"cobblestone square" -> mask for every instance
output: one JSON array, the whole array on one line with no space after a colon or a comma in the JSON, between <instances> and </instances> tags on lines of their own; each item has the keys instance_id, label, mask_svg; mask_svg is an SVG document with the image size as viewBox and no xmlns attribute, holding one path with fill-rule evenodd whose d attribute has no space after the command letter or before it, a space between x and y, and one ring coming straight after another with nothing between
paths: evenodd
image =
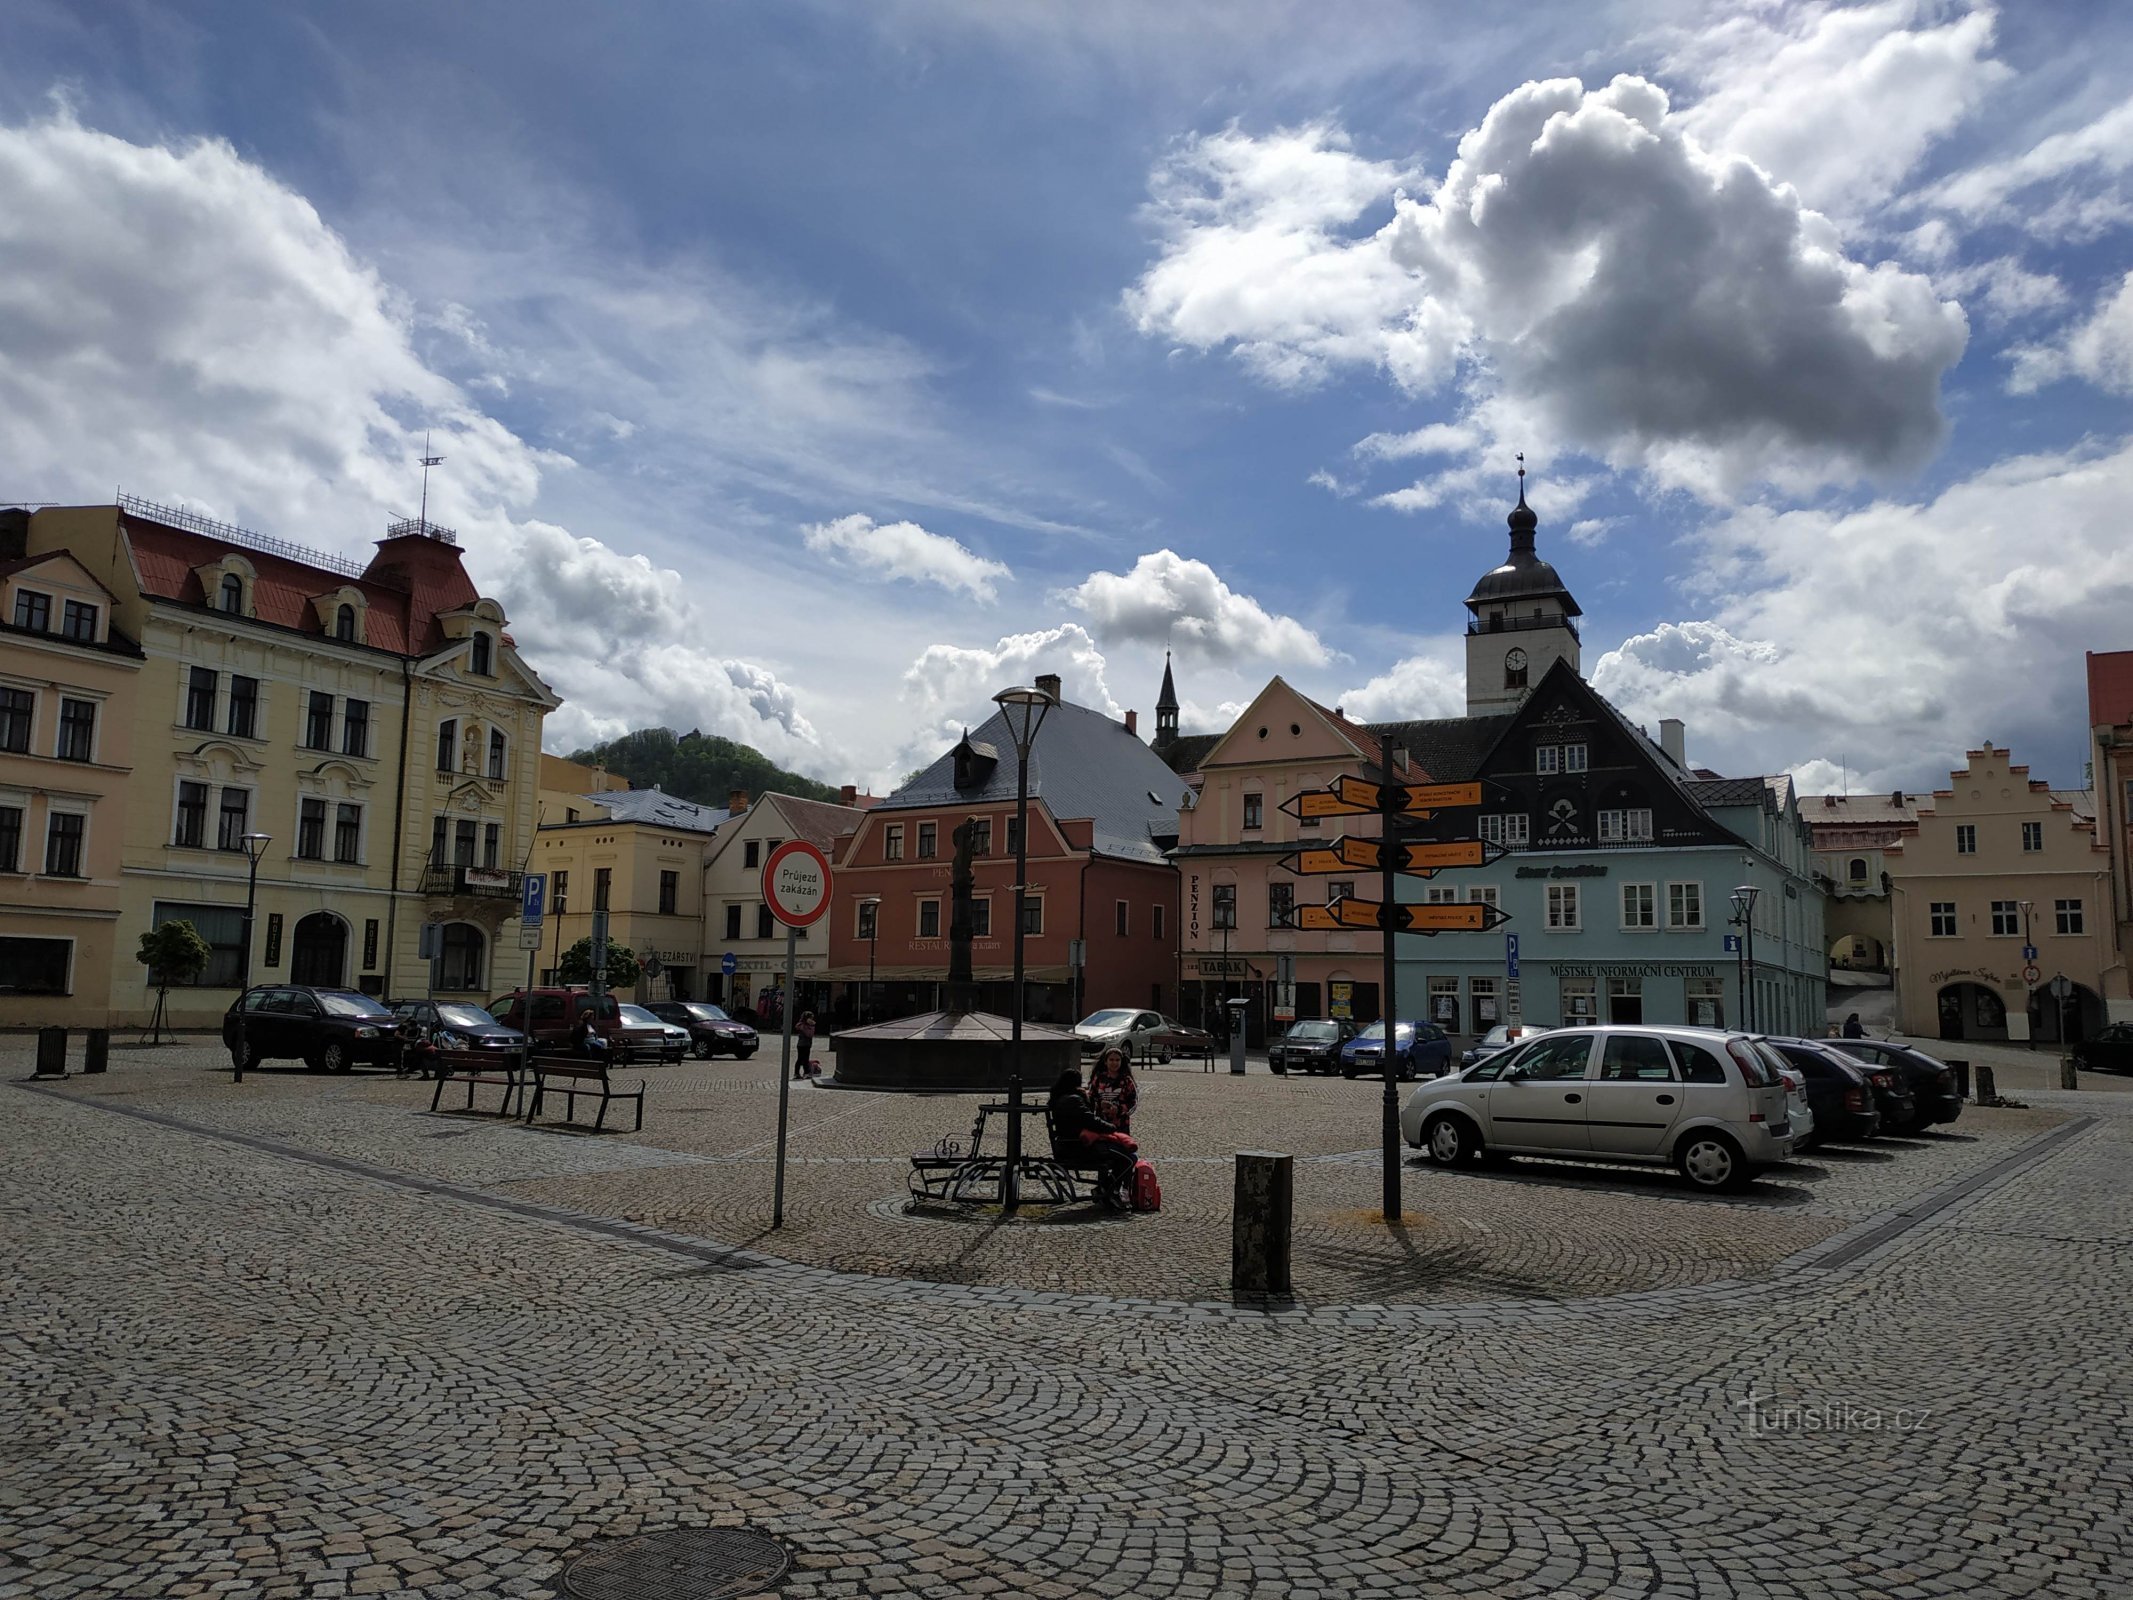
<instances>
[{"instance_id":1,"label":"cobblestone square","mask_svg":"<svg viewBox=\"0 0 2133 1600\"><path fill-rule=\"evenodd\" d=\"M775 1060L653 1067L644 1134L593 1137L428 1112L429 1084L266 1070L235 1086L214 1050L115 1051L109 1074L8 1092L5 1469L0 1471L0 1594L554 1595L569 1556L642 1530L746 1525L793 1550L788 1595L2118 1595L2129 1591L2124 1189L2133 1163L2133 1099L2106 1079L2073 1095L2000 1078L2026 1109L1968 1109L1949 1134L1819 1152L1722 1201L1689 1193L1674 1175L1527 1161L1468 1174L1407 1164L1403 1228L1376 1219L1375 1083L1150 1072L1135 1128L1164 1176L1164 1212L1108 1222L918 1221L902 1207L907 1153L968 1124L968 1099L893 1099L794 1085L787 1227L768 1231ZM1227 1287L1229 1153L1259 1146L1298 1155L1296 1303L1271 1310L1236 1306ZM9 1043L0 1076L27 1078L28 1052Z\"/></svg>"}]
</instances>

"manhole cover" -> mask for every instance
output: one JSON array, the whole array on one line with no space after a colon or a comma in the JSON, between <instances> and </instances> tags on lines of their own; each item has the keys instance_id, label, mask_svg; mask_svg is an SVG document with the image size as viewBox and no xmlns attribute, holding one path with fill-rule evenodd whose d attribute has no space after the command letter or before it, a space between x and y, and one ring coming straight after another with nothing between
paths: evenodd
<instances>
[{"instance_id":1,"label":"manhole cover","mask_svg":"<svg viewBox=\"0 0 2133 1600\"><path fill-rule=\"evenodd\" d=\"M743 1529L661 1531L622 1540L580 1556L563 1573L564 1593L578 1600L717 1600L760 1592L782 1580L790 1565L790 1553L774 1540Z\"/></svg>"}]
</instances>

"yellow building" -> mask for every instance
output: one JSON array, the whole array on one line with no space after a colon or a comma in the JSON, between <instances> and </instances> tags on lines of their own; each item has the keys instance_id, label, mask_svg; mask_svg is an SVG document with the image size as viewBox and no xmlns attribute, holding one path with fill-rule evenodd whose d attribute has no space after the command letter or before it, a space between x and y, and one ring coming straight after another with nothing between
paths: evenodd
<instances>
[{"instance_id":1,"label":"yellow building","mask_svg":"<svg viewBox=\"0 0 2133 1600\"><path fill-rule=\"evenodd\" d=\"M27 553L28 514L0 512L0 1025L106 1025L114 970L145 978L133 958L133 939L121 950L121 849L142 655L135 641L114 624L114 597L84 565L63 552Z\"/></svg>"},{"instance_id":2,"label":"yellow building","mask_svg":"<svg viewBox=\"0 0 2133 1600\"><path fill-rule=\"evenodd\" d=\"M534 839L541 721L559 702L517 654L500 607L475 591L450 530L414 520L390 526L369 563L355 563L135 499L115 505L43 508L28 515L25 554L70 553L112 597L113 623L144 651L132 725L133 773L124 808L118 940L129 950L140 932L168 919L189 919L211 946L210 966L197 983L170 997L176 1026L215 1027L244 979L351 986L393 997L428 990L485 998L499 938L517 917L520 876ZM153 1001L144 968L116 961L104 1004L116 1021L144 1020ZM247 844L259 856L256 917L246 949ZM437 956L421 956L428 922Z\"/></svg>"},{"instance_id":3,"label":"yellow building","mask_svg":"<svg viewBox=\"0 0 2133 1600\"><path fill-rule=\"evenodd\" d=\"M1895 981L1901 1027L1910 1034L1954 1040L2059 1041L2061 1009L2047 990L2053 978L2064 974L2074 988L2064 1011L2069 1036L2085 1038L2104 1023L2105 972L2114 964L2108 848L2097 833L2092 793L2054 790L2011 761L2008 749L1987 746L1967 753L1967 766L1952 772L1948 786L1918 800L1915 835L1890 842L1881 850L1891 889Z\"/></svg>"}]
</instances>

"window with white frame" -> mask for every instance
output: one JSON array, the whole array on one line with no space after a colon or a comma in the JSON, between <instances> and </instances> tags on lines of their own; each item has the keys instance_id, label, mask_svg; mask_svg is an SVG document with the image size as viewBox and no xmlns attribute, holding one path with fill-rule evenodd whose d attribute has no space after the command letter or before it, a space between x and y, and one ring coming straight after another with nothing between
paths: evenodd
<instances>
[{"instance_id":1,"label":"window with white frame","mask_svg":"<svg viewBox=\"0 0 2133 1600\"><path fill-rule=\"evenodd\" d=\"M974 896L971 902L970 918L972 938L988 938L991 934L991 913L992 905L990 896Z\"/></svg>"},{"instance_id":2,"label":"window with white frame","mask_svg":"<svg viewBox=\"0 0 2133 1600\"><path fill-rule=\"evenodd\" d=\"M1621 894L1621 924L1624 929L1635 930L1652 929L1656 927L1656 890L1654 885L1646 883L1625 883L1620 886Z\"/></svg>"},{"instance_id":3,"label":"window with white frame","mask_svg":"<svg viewBox=\"0 0 2133 1600\"><path fill-rule=\"evenodd\" d=\"M1256 791L1247 791L1242 797L1243 812L1242 827L1246 829L1262 829L1264 820L1264 794Z\"/></svg>"},{"instance_id":4,"label":"window with white frame","mask_svg":"<svg viewBox=\"0 0 2133 1600\"><path fill-rule=\"evenodd\" d=\"M924 939L938 939L941 935L941 901L935 897L918 901L918 937Z\"/></svg>"},{"instance_id":5,"label":"window with white frame","mask_svg":"<svg viewBox=\"0 0 2133 1600\"><path fill-rule=\"evenodd\" d=\"M1700 929L1703 925L1703 907L1700 881L1668 883L1668 917L1667 926L1671 929Z\"/></svg>"},{"instance_id":6,"label":"window with white frame","mask_svg":"<svg viewBox=\"0 0 2133 1600\"><path fill-rule=\"evenodd\" d=\"M1456 903L1458 899L1458 891L1456 887L1431 885L1425 891L1425 903L1431 905Z\"/></svg>"},{"instance_id":7,"label":"window with white frame","mask_svg":"<svg viewBox=\"0 0 2133 1600\"><path fill-rule=\"evenodd\" d=\"M1956 902L1929 902L1929 932L1932 937L1956 937L1958 933L1958 922Z\"/></svg>"},{"instance_id":8,"label":"window with white frame","mask_svg":"<svg viewBox=\"0 0 2133 1600\"><path fill-rule=\"evenodd\" d=\"M1955 829L1957 854L1976 854L1976 827L1970 824L1958 824Z\"/></svg>"},{"instance_id":9,"label":"window with white frame","mask_svg":"<svg viewBox=\"0 0 2133 1600\"><path fill-rule=\"evenodd\" d=\"M1507 849L1522 848L1530 843L1530 818L1525 812L1482 815L1479 819L1480 835L1484 841L1497 844Z\"/></svg>"},{"instance_id":10,"label":"window with white frame","mask_svg":"<svg viewBox=\"0 0 2133 1600\"><path fill-rule=\"evenodd\" d=\"M1649 842L1653 836L1653 815L1649 808L1601 809L1596 814L1598 841L1604 843Z\"/></svg>"},{"instance_id":11,"label":"window with white frame","mask_svg":"<svg viewBox=\"0 0 2133 1600\"><path fill-rule=\"evenodd\" d=\"M1561 769L1562 750L1558 745L1542 745L1535 748L1535 773L1546 775L1557 774Z\"/></svg>"},{"instance_id":12,"label":"window with white frame","mask_svg":"<svg viewBox=\"0 0 2133 1600\"><path fill-rule=\"evenodd\" d=\"M1470 903L1481 903L1500 908L1500 886L1494 884L1468 885L1464 891L1464 899Z\"/></svg>"},{"instance_id":13,"label":"window with white frame","mask_svg":"<svg viewBox=\"0 0 2133 1600\"><path fill-rule=\"evenodd\" d=\"M1355 883L1351 880L1329 880L1327 886L1327 904L1334 904L1343 899L1353 898L1355 894Z\"/></svg>"},{"instance_id":14,"label":"window with white frame","mask_svg":"<svg viewBox=\"0 0 2133 1600\"><path fill-rule=\"evenodd\" d=\"M0 752L22 754L30 749L34 716L35 698L30 690L0 686Z\"/></svg>"},{"instance_id":15,"label":"window with white frame","mask_svg":"<svg viewBox=\"0 0 2133 1600\"><path fill-rule=\"evenodd\" d=\"M1572 743L1563 746L1563 771L1574 773L1588 771L1588 747L1582 743Z\"/></svg>"},{"instance_id":16,"label":"window with white frame","mask_svg":"<svg viewBox=\"0 0 2133 1600\"><path fill-rule=\"evenodd\" d=\"M905 829L903 824L890 824L885 827L884 834L883 859L887 861L902 860L904 853Z\"/></svg>"},{"instance_id":17,"label":"window with white frame","mask_svg":"<svg viewBox=\"0 0 2133 1600\"><path fill-rule=\"evenodd\" d=\"M1294 924L1294 885L1284 881L1275 881L1268 884L1268 926L1275 928L1285 928Z\"/></svg>"},{"instance_id":18,"label":"window with white frame","mask_svg":"<svg viewBox=\"0 0 2133 1600\"><path fill-rule=\"evenodd\" d=\"M1575 884L1550 884L1547 889L1546 927L1552 931L1577 931L1580 927L1580 887Z\"/></svg>"},{"instance_id":19,"label":"window with white frame","mask_svg":"<svg viewBox=\"0 0 2133 1600\"><path fill-rule=\"evenodd\" d=\"M2021 916L2019 902L2010 900L1996 900L1990 902L1991 930L1993 936L2004 937L2018 936L2021 932Z\"/></svg>"},{"instance_id":20,"label":"window with white frame","mask_svg":"<svg viewBox=\"0 0 2133 1600\"><path fill-rule=\"evenodd\" d=\"M2055 899L2056 932L2061 935L2079 935L2084 933L2084 908L2082 899Z\"/></svg>"},{"instance_id":21,"label":"window with white frame","mask_svg":"<svg viewBox=\"0 0 2133 1600\"><path fill-rule=\"evenodd\" d=\"M2022 825L2022 848L2024 852L2041 852L2043 848L2043 823L2034 821L2025 821Z\"/></svg>"}]
</instances>

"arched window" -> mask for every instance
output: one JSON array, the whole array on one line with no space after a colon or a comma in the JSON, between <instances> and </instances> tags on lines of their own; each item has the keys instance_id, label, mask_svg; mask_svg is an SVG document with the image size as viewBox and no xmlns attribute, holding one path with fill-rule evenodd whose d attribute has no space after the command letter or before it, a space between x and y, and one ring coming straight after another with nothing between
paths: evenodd
<instances>
[{"instance_id":1,"label":"arched window","mask_svg":"<svg viewBox=\"0 0 2133 1600\"><path fill-rule=\"evenodd\" d=\"M219 607L224 613L241 614L243 603L243 581L236 573L227 573L221 580L219 588Z\"/></svg>"},{"instance_id":2,"label":"arched window","mask_svg":"<svg viewBox=\"0 0 2133 1600\"><path fill-rule=\"evenodd\" d=\"M489 733L487 774L490 779L503 780L506 775L507 744L504 734L493 726Z\"/></svg>"},{"instance_id":3,"label":"arched window","mask_svg":"<svg viewBox=\"0 0 2133 1600\"><path fill-rule=\"evenodd\" d=\"M492 675L492 637L483 631L477 631L473 634L470 664L470 670L477 675Z\"/></svg>"},{"instance_id":4,"label":"arched window","mask_svg":"<svg viewBox=\"0 0 2133 1600\"><path fill-rule=\"evenodd\" d=\"M356 637L356 620L354 607L344 603L338 607L335 620L335 638L344 641L353 641Z\"/></svg>"},{"instance_id":5,"label":"arched window","mask_svg":"<svg viewBox=\"0 0 2133 1600\"><path fill-rule=\"evenodd\" d=\"M1848 865L1848 880L1853 883L1865 883L1868 879L1868 862L1863 858L1850 858Z\"/></svg>"},{"instance_id":6,"label":"arched window","mask_svg":"<svg viewBox=\"0 0 2133 1600\"><path fill-rule=\"evenodd\" d=\"M479 928L463 923L445 925L442 936L437 985L438 990L479 991L484 988L483 975L486 942Z\"/></svg>"}]
</instances>

